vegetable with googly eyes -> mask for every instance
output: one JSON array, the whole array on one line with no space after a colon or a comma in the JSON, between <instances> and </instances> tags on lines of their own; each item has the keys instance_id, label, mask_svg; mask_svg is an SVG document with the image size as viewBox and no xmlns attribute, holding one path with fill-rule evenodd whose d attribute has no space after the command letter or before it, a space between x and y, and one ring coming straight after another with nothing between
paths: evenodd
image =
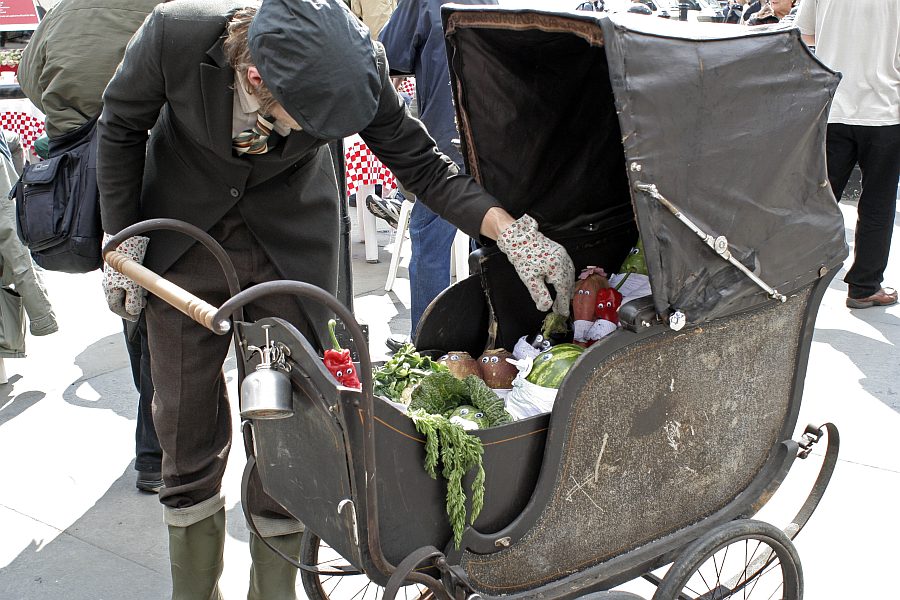
<instances>
[{"instance_id":1,"label":"vegetable with googly eyes","mask_svg":"<svg viewBox=\"0 0 900 600\"><path fill-rule=\"evenodd\" d=\"M480 378L481 374L478 362L469 354L463 351L452 351L438 359L438 364L442 364L448 368L451 374L460 379L464 379L467 375L474 375Z\"/></svg>"},{"instance_id":2,"label":"vegetable with googly eyes","mask_svg":"<svg viewBox=\"0 0 900 600\"><path fill-rule=\"evenodd\" d=\"M512 357L511 353L505 349L501 349L486 350L479 359L479 364L481 372L481 377L490 388L495 389L508 389L512 387L512 382L518 372L517 368L505 359Z\"/></svg>"},{"instance_id":3,"label":"vegetable with googly eyes","mask_svg":"<svg viewBox=\"0 0 900 600\"><path fill-rule=\"evenodd\" d=\"M325 350L323 359L323 363L329 371L341 385L352 388L361 389L361 384L356 373L356 369L348 349L342 349L337 339L335 331L336 319L330 319L328 323L329 330L333 346L333 349Z\"/></svg>"},{"instance_id":4,"label":"vegetable with googly eyes","mask_svg":"<svg viewBox=\"0 0 900 600\"><path fill-rule=\"evenodd\" d=\"M592 321L596 318L595 313L597 298L600 290L610 287L608 280L603 270L595 267L588 267L581 275L576 285L575 291L572 302L572 315L574 320L585 320Z\"/></svg>"}]
</instances>

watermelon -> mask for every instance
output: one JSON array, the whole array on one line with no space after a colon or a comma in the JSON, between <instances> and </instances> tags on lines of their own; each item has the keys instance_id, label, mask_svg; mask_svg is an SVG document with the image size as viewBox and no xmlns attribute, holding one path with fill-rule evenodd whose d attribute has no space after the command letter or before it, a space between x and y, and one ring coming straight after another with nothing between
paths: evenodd
<instances>
[{"instance_id":1,"label":"watermelon","mask_svg":"<svg viewBox=\"0 0 900 600\"><path fill-rule=\"evenodd\" d=\"M543 387L558 389L569 370L586 348L570 343L564 343L553 346L539 354L534 360L532 368L526 379L533 384Z\"/></svg>"}]
</instances>

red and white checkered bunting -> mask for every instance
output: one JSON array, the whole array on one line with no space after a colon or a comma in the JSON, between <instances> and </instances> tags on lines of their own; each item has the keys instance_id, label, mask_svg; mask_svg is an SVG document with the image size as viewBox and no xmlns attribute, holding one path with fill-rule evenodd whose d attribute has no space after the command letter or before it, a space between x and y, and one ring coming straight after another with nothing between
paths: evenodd
<instances>
[{"instance_id":1,"label":"red and white checkered bunting","mask_svg":"<svg viewBox=\"0 0 900 600\"><path fill-rule=\"evenodd\" d=\"M42 118L37 118L31 115L20 112L0 112L0 128L10 131L15 132L19 134L24 148L30 148L34 142L44 131L44 123Z\"/></svg>"},{"instance_id":2,"label":"red and white checkered bunting","mask_svg":"<svg viewBox=\"0 0 900 600\"><path fill-rule=\"evenodd\" d=\"M399 90L411 96L414 96L416 90L414 77L408 77L403 80Z\"/></svg>"},{"instance_id":3,"label":"red and white checkered bunting","mask_svg":"<svg viewBox=\"0 0 900 600\"><path fill-rule=\"evenodd\" d=\"M346 182L348 195L355 194L360 186L369 185L381 185L383 189L383 194L398 187L395 178L388 168L375 156L361 139L357 138L345 148Z\"/></svg>"}]
</instances>

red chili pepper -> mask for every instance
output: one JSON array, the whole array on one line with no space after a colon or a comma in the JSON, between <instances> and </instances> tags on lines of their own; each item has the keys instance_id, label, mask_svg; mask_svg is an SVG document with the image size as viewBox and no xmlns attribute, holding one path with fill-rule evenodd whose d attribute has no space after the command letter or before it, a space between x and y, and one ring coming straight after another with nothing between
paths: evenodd
<instances>
[{"instance_id":1,"label":"red chili pepper","mask_svg":"<svg viewBox=\"0 0 900 600\"><path fill-rule=\"evenodd\" d=\"M325 350L323 360L324 364L341 385L352 388L361 389L361 384L356 373L356 368L352 360L349 350L341 348L336 336L335 329L336 321L332 318L328 323L330 333L333 346L333 350Z\"/></svg>"},{"instance_id":2,"label":"red chili pepper","mask_svg":"<svg viewBox=\"0 0 900 600\"><path fill-rule=\"evenodd\" d=\"M618 314L617 310L621 304L623 297L618 290L611 288L598 289L596 300L596 309L594 319L604 319L619 324Z\"/></svg>"}]
</instances>

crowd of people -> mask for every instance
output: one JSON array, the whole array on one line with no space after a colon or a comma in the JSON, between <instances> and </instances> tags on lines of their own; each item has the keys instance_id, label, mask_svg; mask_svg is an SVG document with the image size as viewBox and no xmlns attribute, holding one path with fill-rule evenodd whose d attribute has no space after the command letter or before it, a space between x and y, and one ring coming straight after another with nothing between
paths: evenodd
<instances>
[{"instance_id":1,"label":"crowd of people","mask_svg":"<svg viewBox=\"0 0 900 600\"><path fill-rule=\"evenodd\" d=\"M141 220L166 217L187 221L210 233L232 257L242 288L277 279L297 279L336 292L340 197L329 142L358 132L416 200L411 220L412 331L425 308L449 283L450 247L458 227L480 243L496 243L519 273L539 309L568 314L574 268L563 247L544 236L529 215L511 215L468 175L453 140L458 137L440 15L440 0L352 0L349 7L327 0L177 0L63 0L47 14L26 49L18 74L23 91L46 115L46 129L51 141L98 117L98 175L104 231L112 235ZM136 487L160 494L169 534L174 599L217 598L223 558L225 506L220 490L231 441L231 415L222 368L230 340L216 335L107 267L103 283L110 309L121 317L139 401L136 437ZM844 74L829 119L826 153L831 187L839 200L856 164L863 173L853 264L846 276L848 308L858 309L897 303L897 291L882 286L890 246L900 169L900 0L732 0L725 8L725 22L760 25L792 20L823 63ZM265 494L258 480L251 482L250 513L265 544L253 534L250 598L293 598L295 571L269 559L266 543L297 559L303 525ZM198 245L165 231L124 242L120 251L213 304L222 304L230 294L213 257ZM251 319L274 315L287 318L316 345L329 348L325 314L292 298L278 298L251 303L245 310ZM415 75L418 119L412 117L390 76ZM546 283L556 287L553 300Z\"/></svg>"}]
</instances>

